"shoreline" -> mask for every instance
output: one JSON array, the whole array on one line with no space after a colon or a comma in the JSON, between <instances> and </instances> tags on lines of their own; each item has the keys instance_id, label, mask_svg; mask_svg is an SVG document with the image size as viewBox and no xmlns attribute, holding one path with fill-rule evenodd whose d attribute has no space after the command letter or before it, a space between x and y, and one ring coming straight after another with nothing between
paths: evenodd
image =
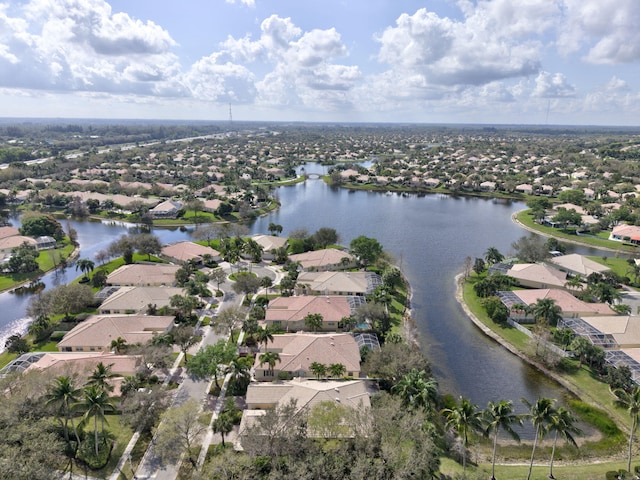
<instances>
[{"instance_id":1,"label":"shoreline","mask_svg":"<svg viewBox=\"0 0 640 480\"><path fill-rule=\"evenodd\" d=\"M568 381L562 376L526 355L503 338L482 322L470 309L464 299L463 292L463 274L459 273L455 278L456 288L455 296L456 300L463 309L468 319L481 331L501 346L516 356L554 381L571 394L582 401L605 411L608 409L592 398L585 392ZM628 428L624 425L617 425L621 428Z\"/></svg>"}]
</instances>

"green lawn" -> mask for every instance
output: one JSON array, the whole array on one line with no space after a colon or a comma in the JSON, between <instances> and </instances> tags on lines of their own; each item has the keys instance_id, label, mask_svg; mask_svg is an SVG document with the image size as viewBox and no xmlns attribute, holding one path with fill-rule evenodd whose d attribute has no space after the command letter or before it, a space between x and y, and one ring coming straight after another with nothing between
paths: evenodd
<instances>
[{"instance_id":1,"label":"green lawn","mask_svg":"<svg viewBox=\"0 0 640 480\"><path fill-rule=\"evenodd\" d=\"M68 244L63 247L40 252L37 260L39 268L36 272L17 274L4 274L0 275L0 292L13 288L21 284L37 279L45 273L55 268L56 265L60 264L61 259L67 259L73 251L75 246Z\"/></svg>"}]
</instances>

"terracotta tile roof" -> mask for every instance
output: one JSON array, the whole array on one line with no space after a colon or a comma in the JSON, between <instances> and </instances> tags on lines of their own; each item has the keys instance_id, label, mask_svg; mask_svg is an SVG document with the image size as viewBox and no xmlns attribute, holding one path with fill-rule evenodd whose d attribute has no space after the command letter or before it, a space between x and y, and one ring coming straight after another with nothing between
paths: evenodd
<instances>
[{"instance_id":1,"label":"terracotta tile roof","mask_svg":"<svg viewBox=\"0 0 640 480\"><path fill-rule=\"evenodd\" d=\"M193 259L200 260L202 259L203 255L208 254L214 257L219 257L220 253L211 247L199 245L193 242L185 241L169 245L162 248L161 254L181 262L185 262Z\"/></svg>"},{"instance_id":2,"label":"terracotta tile roof","mask_svg":"<svg viewBox=\"0 0 640 480\"><path fill-rule=\"evenodd\" d=\"M321 314L324 322L336 322L351 315L351 311L347 297L343 296L293 296L289 297L278 297L270 301L266 313L265 321L281 321L290 322L301 321L309 314Z\"/></svg>"},{"instance_id":3,"label":"terracotta tile roof","mask_svg":"<svg viewBox=\"0 0 640 480\"><path fill-rule=\"evenodd\" d=\"M177 265L161 264L132 264L128 265L124 265L107 276L107 284L114 285L172 285L175 281L175 274L181 267Z\"/></svg>"},{"instance_id":4,"label":"terracotta tile roof","mask_svg":"<svg viewBox=\"0 0 640 480\"><path fill-rule=\"evenodd\" d=\"M174 316L122 315L93 315L69 331L58 344L58 349L62 351L66 347L76 348L80 347L87 348L92 347L104 349L108 349L112 340L122 337L129 344L144 343L151 339L154 333L167 331L173 324Z\"/></svg>"},{"instance_id":5,"label":"terracotta tile roof","mask_svg":"<svg viewBox=\"0 0 640 480\"><path fill-rule=\"evenodd\" d=\"M320 268L333 265L339 265L344 257L351 263L354 261L354 257L349 253L336 249L323 249L321 250L311 251L299 254L290 255L289 257L292 262L299 262L304 269L313 268L311 267Z\"/></svg>"},{"instance_id":6,"label":"terracotta tile roof","mask_svg":"<svg viewBox=\"0 0 640 480\"><path fill-rule=\"evenodd\" d=\"M334 272L329 271L325 272L301 272L298 277L297 281L298 285L305 284L309 286L310 290L321 293L326 292L340 292L356 294L365 294L370 293L371 287L369 280L369 272Z\"/></svg>"},{"instance_id":7,"label":"terracotta tile roof","mask_svg":"<svg viewBox=\"0 0 640 480\"><path fill-rule=\"evenodd\" d=\"M550 262L565 270L585 276L595 272L601 273L612 270L610 268L592 260L582 255L576 254L567 254L549 259Z\"/></svg>"},{"instance_id":8,"label":"terracotta tile roof","mask_svg":"<svg viewBox=\"0 0 640 480\"><path fill-rule=\"evenodd\" d=\"M566 273L545 265L539 264L515 264L508 270L507 275L520 280L538 282L538 283L563 288L566 281Z\"/></svg>"},{"instance_id":9,"label":"terracotta tile roof","mask_svg":"<svg viewBox=\"0 0 640 480\"><path fill-rule=\"evenodd\" d=\"M147 286L143 287L133 286L120 287L120 288L106 299L102 303L99 308L100 312L107 311L123 311L128 310L141 313L146 311L149 304L155 305L158 308L170 305L170 298L174 295L184 295L184 289L176 287L158 286Z\"/></svg>"},{"instance_id":10,"label":"terracotta tile roof","mask_svg":"<svg viewBox=\"0 0 640 480\"><path fill-rule=\"evenodd\" d=\"M521 299L523 304L528 305L536 304L539 299L553 299L558 306L562 309L563 314L574 313L579 313L583 315L590 313L594 315L615 315L615 313L607 304L601 303L588 303L580 300L567 291L559 289L533 289L529 290L514 290L513 292L517 297Z\"/></svg>"}]
</instances>

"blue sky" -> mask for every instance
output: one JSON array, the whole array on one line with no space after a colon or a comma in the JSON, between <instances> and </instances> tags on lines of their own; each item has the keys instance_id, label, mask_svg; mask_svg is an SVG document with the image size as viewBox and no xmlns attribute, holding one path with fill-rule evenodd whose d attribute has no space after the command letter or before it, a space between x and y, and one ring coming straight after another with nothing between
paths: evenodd
<instances>
[{"instance_id":1,"label":"blue sky","mask_svg":"<svg viewBox=\"0 0 640 480\"><path fill-rule=\"evenodd\" d=\"M191 0L174 1L140 0L0 0L0 116L25 117L144 118L226 120L231 103L235 120L479 123L638 125L640 109L640 2L636 0Z\"/></svg>"}]
</instances>

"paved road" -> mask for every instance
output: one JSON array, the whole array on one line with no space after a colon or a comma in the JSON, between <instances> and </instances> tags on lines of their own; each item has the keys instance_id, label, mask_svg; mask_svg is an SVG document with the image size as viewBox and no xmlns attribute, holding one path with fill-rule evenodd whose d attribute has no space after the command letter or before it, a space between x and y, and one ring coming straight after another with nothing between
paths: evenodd
<instances>
[{"instance_id":1,"label":"paved road","mask_svg":"<svg viewBox=\"0 0 640 480\"><path fill-rule=\"evenodd\" d=\"M154 453L152 444L145 454L136 472L135 479L175 480L178 473L179 464L162 465L159 457ZM207 396L207 390L210 384L210 380L197 380L182 372L182 380L175 397L173 406L179 406L185 403L188 399L193 398L204 403ZM219 286L224 293L224 297L218 308L217 313L231 307L240 305L244 296L235 294L232 289L233 282L227 281ZM225 335L217 334L211 328L206 328L204 337L199 347L214 344L219 340L226 337ZM261 277L267 276L278 281L278 274L272 269L262 265L252 265L252 272ZM221 264L226 271L230 272L229 264ZM215 285L210 285L210 290L215 290Z\"/></svg>"}]
</instances>

